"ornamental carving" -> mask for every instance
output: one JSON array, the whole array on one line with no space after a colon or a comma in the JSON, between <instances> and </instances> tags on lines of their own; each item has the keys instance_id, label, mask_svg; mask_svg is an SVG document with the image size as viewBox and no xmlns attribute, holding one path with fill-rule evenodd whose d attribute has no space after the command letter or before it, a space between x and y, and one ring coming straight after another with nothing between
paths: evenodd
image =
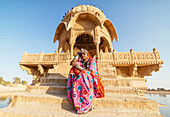
<instances>
[{"instance_id":1,"label":"ornamental carving","mask_svg":"<svg viewBox=\"0 0 170 117\"><path fill-rule=\"evenodd\" d=\"M146 59L152 60L156 60L155 57L154 53L152 52L148 52L144 53L140 52L137 52L136 55L138 60L148 60Z\"/></svg>"},{"instance_id":2,"label":"ornamental carving","mask_svg":"<svg viewBox=\"0 0 170 117\"><path fill-rule=\"evenodd\" d=\"M138 70L139 76L143 78L145 76L152 76L152 72L155 71L155 72L159 71L159 69L163 66L159 64L160 65L154 65L142 67L139 67Z\"/></svg>"},{"instance_id":3,"label":"ornamental carving","mask_svg":"<svg viewBox=\"0 0 170 117\"><path fill-rule=\"evenodd\" d=\"M24 57L24 61L29 61L34 62L35 61L39 61L39 55L30 54L29 56L29 54Z\"/></svg>"},{"instance_id":4,"label":"ornamental carving","mask_svg":"<svg viewBox=\"0 0 170 117\"><path fill-rule=\"evenodd\" d=\"M43 61L53 61L54 59L54 54L50 55L43 55Z\"/></svg>"},{"instance_id":5,"label":"ornamental carving","mask_svg":"<svg viewBox=\"0 0 170 117\"><path fill-rule=\"evenodd\" d=\"M130 53L117 53L118 59L123 60L130 60Z\"/></svg>"},{"instance_id":6,"label":"ornamental carving","mask_svg":"<svg viewBox=\"0 0 170 117\"><path fill-rule=\"evenodd\" d=\"M152 64L156 62L157 60L155 56L154 52L117 52L107 53L103 53L103 51L101 51L100 54L100 60L103 61L110 61L115 62L113 61L118 62L119 60L122 64L122 61L126 62L128 64L132 62L133 61L135 62L133 63L142 64ZM150 62L151 61L153 62Z\"/></svg>"},{"instance_id":7,"label":"ornamental carving","mask_svg":"<svg viewBox=\"0 0 170 117\"><path fill-rule=\"evenodd\" d=\"M40 73L40 75L44 75L44 68L40 65L38 65L38 70Z\"/></svg>"}]
</instances>

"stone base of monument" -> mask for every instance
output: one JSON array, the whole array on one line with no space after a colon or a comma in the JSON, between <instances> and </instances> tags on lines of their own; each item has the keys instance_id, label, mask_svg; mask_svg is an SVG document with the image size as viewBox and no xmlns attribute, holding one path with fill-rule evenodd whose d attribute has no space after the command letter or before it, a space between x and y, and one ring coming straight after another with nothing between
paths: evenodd
<instances>
[{"instance_id":1,"label":"stone base of monument","mask_svg":"<svg viewBox=\"0 0 170 117\"><path fill-rule=\"evenodd\" d=\"M67 90L66 84L67 80L67 78L59 74L55 74L53 73L54 74L49 74L44 77L41 81L41 85L37 86L28 86L26 92L22 94L14 95L11 103L8 108L7 106L6 108L0 109L0 117L56 117L63 117L80 116L76 114L76 111L72 103L67 100L66 90ZM117 82L121 82L121 79L115 78L113 79L104 77L102 81L105 86L105 92L106 96L103 98L94 98L93 101L93 107L96 109L86 114L80 115L82 116L93 117L97 116L100 117L114 117L112 116L119 117L155 117L159 117L163 116L159 113L158 105L157 101L150 100L141 95L141 93L139 90L129 86L125 86L121 83L115 83Z\"/></svg>"}]
</instances>

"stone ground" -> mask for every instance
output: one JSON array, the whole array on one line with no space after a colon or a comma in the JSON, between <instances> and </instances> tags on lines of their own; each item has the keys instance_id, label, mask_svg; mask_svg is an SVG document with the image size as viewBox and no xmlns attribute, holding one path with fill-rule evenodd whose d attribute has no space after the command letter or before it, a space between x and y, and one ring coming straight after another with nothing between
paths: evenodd
<instances>
[{"instance_id":1,"label":"stone ground","mask_svg":"<svg viewBox=\"0 0 170 117\"><path fill-rule=\"evenodd\" d=\"M157 113L154 113L150 111L146 112L141 108L136 109L132 108L130 110L128 109L123 108L123 106L121 107L122 103L121 102L127 101L127 105L123 105L128 106L136 104L137 108L139 106L138 103L144 100L143 104L146 101L151 101L143 97L141 98L137 96L133 96L131 95L127 96L119 94L120 95L115 94L113 95L111 94L106 96L103 102L103 99L93 99L93 104L95 109L88 113L79 115L75 114L75 110L72 104L67 100L66 95L48 94L40 94L25 92L19 92L17 95L13 93L13 101L8 107L0 109L0 117L51 117L76 117L80 116L85 117L158 117L162 116ZM114 105L120 104L121 109L120 107L114 108L112 108L113 103L111 102L116 102ZM108 108L109 104L111 108ZM9 94L11 93L7 93L5 94ZM125 99L126 96L126 100Z\"/></svg>"}]
</instances>

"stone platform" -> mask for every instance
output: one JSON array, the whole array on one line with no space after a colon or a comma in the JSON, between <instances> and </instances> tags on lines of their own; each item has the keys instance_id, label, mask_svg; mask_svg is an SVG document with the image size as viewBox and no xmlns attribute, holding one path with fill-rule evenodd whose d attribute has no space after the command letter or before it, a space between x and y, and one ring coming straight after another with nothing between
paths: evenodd
<instances>
[{"instance_id":1,"label":"stone platform","mask_svg":"<svg viewBox=\"0 0 170 117\"><path fill-rule=\"evenodd\" d=\"M66 86L67 78L63 76L64 77L57 77L60 75L56 74L49 74L49 75L43 78L42 77L42 82L40 86L28 86L26 92L13 96L13 98L11 104L6 108L0 109L0 116L5 117L40 117L61 117L82 116L93 117L98 116L102 117L106 116L111 117L130 117L128 116L135 117L135 116L142 117L160 117L163 115L160 115L158 107L159 105L156 101L150 100L144 97L144 95L141 96L141 93L136 89L131 88L133 87L118 86L114 86L111 82L112 80L115 81L115 79L107 78L103 78L103 80L102 81L105 87L105 92L106 96L103 98L94 98L93 100L93 104L94 110L86 114L78 115L77 116L76 111L72 103L67 100L66 90L67 90Z\"/></svg>"}]
</instances>

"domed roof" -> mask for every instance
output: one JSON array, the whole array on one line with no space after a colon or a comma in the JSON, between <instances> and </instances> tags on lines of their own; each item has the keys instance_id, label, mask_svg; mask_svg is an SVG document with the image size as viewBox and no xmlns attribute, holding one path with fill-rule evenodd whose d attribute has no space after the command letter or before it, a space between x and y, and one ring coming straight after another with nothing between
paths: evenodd
<instances>
[{"instance_id":1,"label":"domed roof","mask_svg":"<svg viewBox=\"0 0 170 117\"><path fill-rule=\"evenodd\" d=\"M118 41L118 37L115 29L113 25L109 19L108 20L104 14L104 12L97 8L97 7L89 5L79 5L75 7L73 7L70 11L69 9L67 14L66 12L65 15L62 20L62 21L57 28L55 34L53 42L55 43L55 42L58 38L59 33L61 32L62 28L66 28L65 29L67 32L75 23L75 22L79 17L80 15L83 19L83 17L90 18L98 24L101 28L105 25L107 26L110 31L112 40L113 42L113 38L115 38L117 42Z\"/></svg>"},{"instance_id":2,"label":"domed roof","mask_svg":"<svg viewBox=\"0 0 170 117\"><path fill-rule=\"evenodd\" d=\"M73 7L70 11L69 9L67 15L66 13L62 21L67 22L72 18L78 14L85 13L90 13L96 16L100 19L104 21L106 18L106 17L103 12L104 11L102 11L96 7L95 6L87 5L79 5L75 7Z\"/></svg>"}]
</instances>

